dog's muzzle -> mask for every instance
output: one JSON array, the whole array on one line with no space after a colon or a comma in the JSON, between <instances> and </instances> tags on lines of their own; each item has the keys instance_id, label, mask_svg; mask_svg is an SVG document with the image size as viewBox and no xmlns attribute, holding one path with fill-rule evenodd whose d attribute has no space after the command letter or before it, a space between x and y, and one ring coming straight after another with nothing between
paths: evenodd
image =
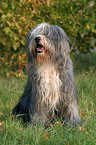
<instances>
[{"instance_id":1,"label":"dog's muzzle","mask_svg":"<svg viewBox=\"0 0 96 145\"><path fill-rule=\"evenodd\" d=\"M36 45L35 50L37 53L43 53L44 51L43 45L41 43L41 37L35 37L35 41Z\"/></svg>"}]
</instances>

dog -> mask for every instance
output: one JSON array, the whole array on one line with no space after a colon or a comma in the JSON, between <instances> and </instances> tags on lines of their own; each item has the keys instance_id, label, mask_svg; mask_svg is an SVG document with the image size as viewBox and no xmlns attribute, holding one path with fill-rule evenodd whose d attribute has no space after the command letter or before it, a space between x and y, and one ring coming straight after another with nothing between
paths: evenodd
<instances>
[{"instance_id":1,"label":"dog","mask_svg":"<svg viewBox=\"0 0 96 145\"><path fill-rule=\"evenodd\" d=\"M73 68L72 60L70 58L70 52L69 45L68 41L69 39L63 29L56 25L51 25L47 23L41 23L36 26L32 29L30 31L27 36L26 42L26 46L28 59L28 79L27 84L25 87L24 92L20 99L18 103L14 108L12 112L13 115L17 115L22 118L24 123L29 122L33 124L42 123L46 124L45 125L45 126L51 121L59 117L66 122L70 121L71 125L76 124L80 121L78 110L77 99L76 87L74 79Z\"/></svg>"}]
</instances>

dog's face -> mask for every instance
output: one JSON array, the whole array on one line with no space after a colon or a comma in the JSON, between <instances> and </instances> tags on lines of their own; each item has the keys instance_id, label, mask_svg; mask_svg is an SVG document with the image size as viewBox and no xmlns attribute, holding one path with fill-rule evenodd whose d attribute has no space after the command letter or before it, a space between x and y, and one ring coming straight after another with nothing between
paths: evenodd
<instances>
[{"instance_id":1,"label":"dog's face","mask_svg":"<svg viewBox=\"0 0 96 145\"><path fill-rule=\"evenodd\" d=\"M49 48L47 47L49 47L48 42L48 41L44 35L39 35L41 34L37 35L36 35L32 38L32 42L31 47L33 50L34 54L39 55L45 55L45 52L46 54Z\"/></svg>"},{"instance_id":2,"label":"dog's face","mask_svg":"<svg viewBox=\"0 0 96 145\"><path fill-rule=\"evenodd\" d=\"M38 61L39 62L44 62L46 60L50 59L51 56L51 59L58 54L60 54L60 51L62 51L63 41L67 41L65 40L68 39L68 38L62 28L61 28L57 26L50 25L46 23L43 23L38 25L32 29L31 30L28 34L27 37L26 46L27 44L27 52L28 56L32 57Z\"/></svg>"},{"instance_id":3,"label":"dog's face","mask_svg":"<svg viewBox=\"0 0 96 145\"><path fill-rule=\"evenodd\" d=\"M35 59L35 62L39 63L39 64L44 62L46 59L46 61L49 60L52 52L51 47L51 43L49 47L49 45L48 40L49 42L48 37L47 39L44 35L38 34L39 35L34 35L32 38L31 47L30 45L30 50L32 53ZM54 47L53 45L52 47Z\"/></svg>"},{"instance_id":4,"label":"dog's face","mask_svg":"<svg viewBox=\"0 0 96 145\"><path fill-rule=\"evenodd\" d=\"M47 45L46 47L47 42L45 37L42 35L38 35L34 38L33 43L34 54L35 53L37 53L39 55L40 54L41 55L45 53L46 50L47 52Z\"/></svg>"}]
</instances>

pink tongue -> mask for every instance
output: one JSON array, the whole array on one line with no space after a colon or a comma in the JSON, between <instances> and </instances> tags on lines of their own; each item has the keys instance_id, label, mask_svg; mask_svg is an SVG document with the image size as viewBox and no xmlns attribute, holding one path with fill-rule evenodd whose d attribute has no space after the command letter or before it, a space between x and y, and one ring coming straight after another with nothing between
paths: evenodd
<instances>
[{"instance_id":1,"label":"pink tongue","mask_svg":"<svg viewBox=\"0 0 96 145\"><path fill-rule=\"evenodd\" d=\"M37 51L42 51L43 50L42 47L37 47L37 49L36 47Z\"/></svg>"}]
</instances>

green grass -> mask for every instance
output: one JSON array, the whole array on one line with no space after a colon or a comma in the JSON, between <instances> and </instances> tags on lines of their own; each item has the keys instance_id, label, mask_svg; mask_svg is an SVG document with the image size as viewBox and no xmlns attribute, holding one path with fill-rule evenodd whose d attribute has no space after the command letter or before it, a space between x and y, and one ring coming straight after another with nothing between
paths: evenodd
<instances>
[{"instance_id":1,"label":"green grass","mask_svg":"<svg viewBox=\"0 0 96 145\"><path fill-rule=\"evenodd\" d=\"M80 113L80 117L83 122L84 123L80 124L76 127L71 127L67 124L65 128L63 128L63 124L57 123L52 123L46 130L43 125L39 125L39 123L37 126L29 125L27 127L23 127L23 125L20 121L16 119L12 119L12 115L11 113L12 109L15 105L23 92L24 87L26 83L27 77L16 79L18 78L12 78L12 77L7 79L3 77L0 77L0 144L3 145L19 145L17 144L24 145L95 145L96 143L96 52L95 54L79 55L76 56L74 60L74 66L75 78L77 86L78 94L78 100Z\"/></svg>"}]
</instances>

